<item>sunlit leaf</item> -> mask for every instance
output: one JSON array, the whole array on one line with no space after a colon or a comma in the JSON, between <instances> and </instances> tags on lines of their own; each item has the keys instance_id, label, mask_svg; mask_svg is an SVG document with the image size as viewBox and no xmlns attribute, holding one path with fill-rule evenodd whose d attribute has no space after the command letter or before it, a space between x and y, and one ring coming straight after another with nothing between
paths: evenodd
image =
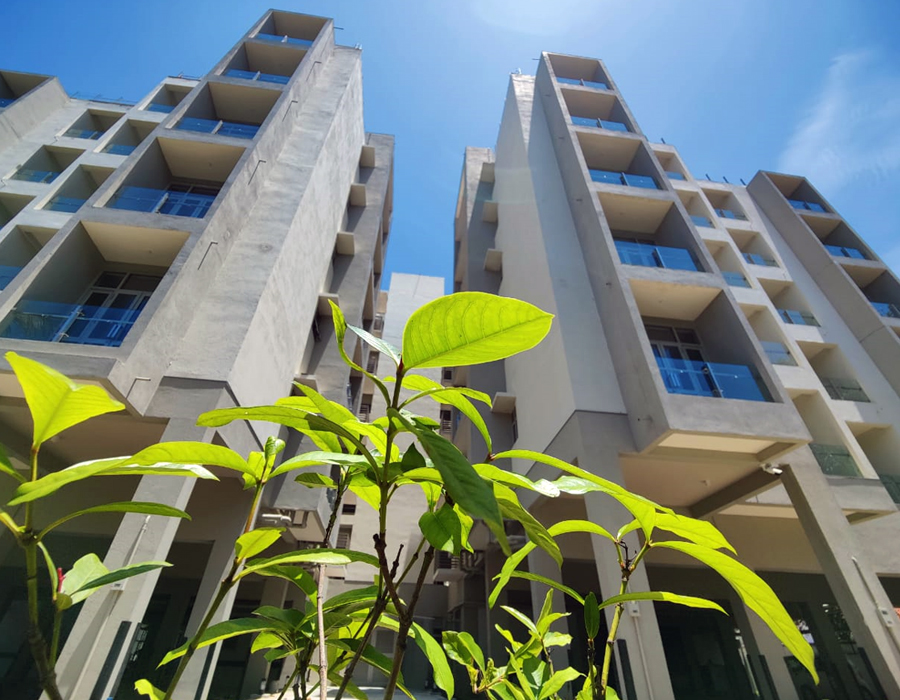
<instances>
[{"instance_id":1,"label":"sunlit leaf","mask_svg":"<svg viewBox=\"0 0 900 700\"><path fill-rule=\"evenodd\" d=\"M253 618L238 618L217 623L210 626L199 638L196 649L202 648L226 639L245 634L268 630L271 626L271 622L265 619ZM190 645L190 639L181 646L168 652L159 664L160 667L184 655Z\"/></svg>"},{"instance_id":2,"label":"sunlit leaf","mask_svg":"<svg viewBox=\"0 0 900 700\"><path fill-rule=\"evenodd\" d=\"M103 563L96 554L90 553L80 558L73 564L72 569L65 573L60 591L65 597L60 596L58 607L63 610L84 600L98 589L104 586L157 569L170 566L167 562L144 562L123 567L110 571Z\"/></svg>"},{"instance_id":3,"label":"sunlit leaf","mask_svg":"<svg viewBox=\"0 0 900 700\"><path fill-rule=\"evenodd\" d=\"M296 585L307 597L314 604L317 594L317 586L312 576L300 565L273 565L256 571L257 575L284 579Z\"/></svg>"},{"instance_id":4,"label":"sunlit leaf","mask_svg":"<svg viewBox=\"0 0 900 700\"><path fill-rule=\"evenodd\" d=\"M417 623L414 622L410 631L418 645L432 666L435 684L446 693L448 700L452 700L455 688L453 675L443 648L432 635Z\"/></svg>"},{"instance_id":5,"label":"sunlit leaf","mask_svg":"<svg viewBox=\"0 0 900 700\"><path fill-rule=\"evenodd\" d=\"M560 567L562 564L562 555L558 545L545 527L520 504L514 492L503 484L494 484L495 494L503 517L520 523L531 541L549 554Z\"/></svg>"},{"instance_id":6,"label":"sunlit leaf","mask_svg":"<svg viewBox=\"0 0 900 700\"><path fill-rule=\"evenodd\" d=\"M519 578L528 580L543 584L555 589L571 597L583 605L585 599L573 589L559 582L543 576L529 572L513 571L509 573L511 578Z\"/></svg>"},{"instance_id":7,"label":"sunlit leaf","mask_svg":"<svg viewBox=\"0 0 900 700\"><path fill-rule=\"evenodd\" d=\"M542 479L535 482L514 472L502 469L493 464L479 463L472 466L481 477L497 483L501 483L511 487L523 488L540 493L549 497L558 497L560 493L559 489L550 482Z\"/></svg>"},{"instance_id":8,"label":"sunlit leaf","mask_svg":"<svg viewBox=\"0 0 900 700\"><path fill-rule=\"evenodd\" d=\"M158 463L189 464L216 466L248 474L258 479L262 474L256 473L241 455L228 448L210 443L185 441L181 442L175 441L155 444L136 453L132 458L133 463L147 465Z\"/></svg>"},{"instance_id":9,"label":"sunlit leaf","mask_svg":"<svg viewBox=\"0 0 900 700\"><path fill-rule=\"evenodd\" d=\"M541 688L538 696L538 700L543 700L559 692L565 684L582 676L582 674L573 668L569 667L556 672L545 682Z\"/></svg>"},{"instance_id":10,"label":"sunlit leaf","mask_svg":"<svg viewBox=\"0 0 900 700\"><path fill-rule=\"evenodd\" d=\"M313 451L298 455L285 461L271 472L270 478L301 468L326 464L333 464L350 467L359 467L368 465L368 461L364 455L351 455L339 452Z\"/></svg>"},{"instance_id":11,"label":"sunlit leaf","mask_svg":"<svg viewBox=\"0 0 900 700\"><path fill-rule=\"evenodd\" d=\"M452 392L475 400L484 403L490 408L493 404L490 396L483 392L467 387L447 387L440 383L421 375L413 374L405 374L402 380L402 384L403 388L420 392L409 399L404 403L409 403L416 399L421 398L434 392ZM392 377L389 381L393 381Z\"/></svg>"},{"instance_id":12,"label":"sunlit leaf","mask_svg":"<svg viewBox=\"0 0 900 700\"><path fill-rule=\"evenodd\" d=\"M19 473L13 466L1 442L0 445L0 472L9 476L21 483L27 480L26 477Z\"/></svg>"},{"instance_id":13,"label":"sunlit leaf","mask_svg":"<svg viewBox=\"0 0 900 700\"><path fill-rule=\"evenodd\" d=\"M584 619L586 632L588 639L594 639L599 632L600 624L600 614L597 599L594 593L590 592L584 599L583 604Z\"/></svg>"},{"instance_id":14,"label":"sunlit leaf","mask_svg":"<svg viewBox=\"0 0 900 700\"><path fill-rule=\"evenodd\" d=\"M466 632L444 631L442 635L443 646L447 652L448 656L459 663L466 665L470 665L474 661L478 668L484 670L485 666L485 659L482 651L471 635Z\"/></svg>"},{"instance_id":15,"label":"sunlit leaf","mask_svg":"<svg viewBox=\"0 0 900 700\"><path fill-rule=\"evenodd\" d=\"M354 333L366 343L380 352L386 355L393 361L395 365L399 365L400 361L400 350L386 341L371 334L363 329L348 324L348 329Z\"/></svg>"},{"instance_id":16,"label":"sunlit leaf","mask_svg":"<svg viewBox=\"0 0 900 700\"><path fill-rule=\"evenodd\" d=\"M726 549L736 553L733 547L719 530L713 524L709 522L675 514L661 513L657 515L656 524L657 528L670 532L699 545L717 549Z\"/></svg>"},{"instance_id":17,"label":"sunlit leaf","mask_svg":"<svg viewBox=\"0 0 900 700\"><path fill-rule=\"evenodd\" d=\"M450 504L445 504L435 512L426 511L420 518L418 524L423 535L426 539L435 549L448 552L455 555L459 555L462 549L468 545L468 535L472 525L472 520L466 515L461 516Z\"/></svg>"},{"instance_id":18,"label":"sunlit leaf","mask_svg":"<svg viewBox=\"0 0 900 700\"><path fill-rule=\"evenodd\" d=\"M349 564L355 562L365 563L377 568L379 564L378 559L371 554L343 549L323 549L316 549L295 551L260 560L251 560L236 578L241 578L251 573L273 566L302 563L332 565L337 566Z\"/></svg>"},{"instance_id":19,"label":"sunlit leaf","mask_svg":"<svg viewBox=\"0 0 900 700\"><path fill-rule=\"evenodd\" d=\"M41 538L50 531L75 518L85 515L114 512L119 513L125 513L129 512L167 517L175 517L190 520L190 515L185 511L163 504L147 502L128 501L108 503L80 510L69 514L55 521L41 530Z\"/></svg>"},{"instance_id":20,"label":"sunlit leaf","mask_svg":"<svg viewBox=\"0 0 900 700\"><path fill-rule=\"evenodd\" d=\"M652 591L650 592L632 592L620 595L613 596L604 600L599 604L599 608L605 608L625 602L646 600L672 603L690 607L716 610L720 612L725 613L724 609L713 601L701 598L665 592Z\"/></svg>"},{"instance_id":21,"label":"sunlit leaf","mask_svg":"<svg viewBox=\"0 0 900 700\"><path fill-rule=\"evenodd\" d=\"M281 538L284 528L257 528L241 535L235 542L235 551L237 559L246 559L257 555L266 550Z\"/></svg>"},{"instance_id":22,"label":"sunlit leaf","mask_svg":"<svg viewBox=\"0 0 900 700\"><path fill-rule=\"evenodd\" d=\"M165 694L163 691L155 687L146 679L140 679L135 682L134 689L141 695L147 696L151 698L151 700L164 700Z\"/></svg>"}]
</instances>

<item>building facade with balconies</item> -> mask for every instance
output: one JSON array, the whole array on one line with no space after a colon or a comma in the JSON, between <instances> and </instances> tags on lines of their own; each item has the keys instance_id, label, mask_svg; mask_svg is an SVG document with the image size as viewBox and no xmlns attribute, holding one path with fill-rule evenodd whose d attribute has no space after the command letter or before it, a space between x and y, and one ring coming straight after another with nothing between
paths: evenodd
<instances>
[{"instance_id":1,"label":"building facade with balconies","mask_svg":"<svg viewBox=\"0 0 900 700\"><path fill-rule=\"evenodd\" d=\"M497 447L542 450L610 479L681 513L709 519L726 534L743 560L769 582L815 647L822 683L819 689L717 575L677 556L651 555L637 587L714 598L731 616L649 602L634 605L620 627L615 669L619 697L668 699L761 698L900 698L900 623L893 608L900 603L900 516L897 512L900 442L900 288L897 278L805 178L760 171L746 187L694 179L674 147L648 141L601 60L544 53L535 76L512 75L495 149L467 148L455 217L455 289L487 291L526 300L556 315L549 338L530 352L484 367L448 369L445 379L492 394L495 406L483 413ZM571 535L561 541L565 562L561 571L538 550L527 559L530 569L584 592L599 590L606 598L618 591L619 575L611 547L598 537ZM450 594L451 619L497 650L503 646L491 627L504 614L466 605L483 597L483 584L503 565L496 547L488 547L483 566L468 573ZM533 500L530 510L546 524L569 518L591 519L613 532L626 523L624 512L600 494ZM452 418L455 443L475 460L486 448L471 424ZM544 598L524 581L506 593L514 605ZM573 664L586 648L577 623L570 626ZM539 465L514 462L507 467L536 478L546 474Z\"/></svg>"},{"instance_id":2,"label":"building facade with balconies","mask_svg":"<svg viewBox=\"0 0 900 700\"><path fill-rule=\"evenodd\" d=\"M337 354L328 300L339 302L349 322L367 328L373 325L392 213L393 138L364 131L360 50L335 44L332 20L271 10L201 79L166 78L137 104L71 98L53 77L0 71L0 349L35 358L76 379L98 384L126 405L126 410L69 430L41 450L43 469L53 470L88 459L131 454L156 441L199 440L230 447L243 454L262 448L272 426L238 424L215 430L195 427L196 416L212 408L269 403L291 393L293 381L316 387L324 395L359 409L361 377L352 376ZM227 567L249 503L239 480L224 476L219 483L149 477L68 490L65 511L106 501L152 500L188 509L192 522L132 515L79 519L49 543L64 568L89 551L98 553L110 567L141 560L168 560L176 565L96 594L68 618L58 675L66 697L131 698L134 679L147 677L165 685L155 666L162 656L197 625ZM0 695L36 699L36 679L25 642L23 562L11 538L0 538ZM259 654L249 657L249 639L205 650L187 670L178 698L246 698L290 669L269 666ZM321 540L330 505L325 494L289 480L268 489L262 511L288 523L280 552ZM0 358L0 438L18 468L28 463L31 421L8 365ZM246 615L261 603L302 604L283 585L247 579L218 615ZM286 436L286 456L301 449L295 437ZM54 519L52 502L41 517Z\"/></svg>"}]
</instances>

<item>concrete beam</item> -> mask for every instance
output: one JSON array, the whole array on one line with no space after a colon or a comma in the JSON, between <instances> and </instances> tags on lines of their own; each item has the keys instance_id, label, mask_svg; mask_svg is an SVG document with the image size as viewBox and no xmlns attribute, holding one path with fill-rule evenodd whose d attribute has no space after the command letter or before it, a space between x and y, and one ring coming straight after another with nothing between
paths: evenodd
<instances>
[{"instance_id":1,"label":"concrete beam","mask_svg":"<svg viewBox=\"0 0 900 700\"><path fill-rule=\"evenodd\" d=\"M697 518L702 518L711 516L735 503L740 502L770 488L780 481L780 477L760 469L699 501L690 508L691 516Z\"/></svg>"}]
</instances>

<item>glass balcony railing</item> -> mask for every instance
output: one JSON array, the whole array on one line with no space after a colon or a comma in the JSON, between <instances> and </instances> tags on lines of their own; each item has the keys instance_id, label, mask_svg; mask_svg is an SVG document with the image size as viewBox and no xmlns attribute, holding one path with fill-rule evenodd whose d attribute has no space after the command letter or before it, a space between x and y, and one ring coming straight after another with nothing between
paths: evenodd
<instances>
[{"instance_id":1,"label":"glass balcony railing","mask_svg":"<svg viewBox=\"0 0 900 700\"><path fill-rule=\"evenodd\" d=\"M629 132L630 130L627 125L621 122L599 119L572 116L572 123L578 126L583 126L623 132Z\"/></svg>"},{"instance_id":2,"label":"glass balcony railing","mask_svg":"<svg viewBox=\"0 0 900 700\"><path fill-rule=\"evenodd\" d=\"M171 113L174 109L175 105L170 105L159 103L149 103L145 108L145 110L154 112L165 113Z\"/></svg>"},{"instance_id":3,"label":"glass balcony railing","mask_svg":"<svg viewBox=\"0 0 900 700\"><path fill-rule=\"evenodd\" d=\"M892 303L874 302L870 302L873 308L883 317L900 318L900 307Z\"/></svg>"},{"instance_id":4,"label":"glass balcony railing","mask_svg":"<svg viewBox=\"0 0 900 700\"><path fill-rule=\"evenodd\" d=\"M15 98L0 98L0 109L10 106L15 100Z\"/></svg>"},{"instance_id":5,"label":"glass balcony railing","mask_svg":"<svg viewBox=\"0 0 900 700\"><path fill-rule=\"evenodd\" d=\"M201 218L205 216L214 200L216 195L202 193L161 190L139 187L123 187L116 195L110 204L110 208L152 213L160 213L193 218Z\"/></svg>"},{"instance_id":6,"label":"glass balcony railing","mask_svg":"<svg viewBox=\"0 0 900 700\"><path fill-rule=\"evenodd\" d=\"M826 209L822 206L816 203L799 200L788 199L789 204L794 208L800 210L806 210L815 212L826 213Z\"/></svg>"},{"instance_id":7,"label":"glass balcony railing","mask_svg":"<svg viewBox=\"0 0 900 700\"><path fill-rule=\"evenodd\" d=\"M788 366L796 366L797 363L784 344L776 341L760 341L761 346L772 364Z\"/></svg>"},{"instance_id":8,"label":"glass balcony railing","mask_svg":"<svg viewBox=\"0 0 900 700\"><path fill-rule=\"evenodd\" d=\"M779 316L787 323L797 325L805 325L818 327L820 324L812 313L803 311L782 309L777 309Z\"/></svg>"},{"instance_id":9,"label":"glass balcony railing","mask_svg":"<svg viewBox=\"0 0 900 700\"><path fill-rule=\"evenodd\" d=\"M778 263L773 259L759 254L751 253L743 253L743 257L748 263L761 266L772 267L778 267Z\"/></svg>"},{"instance_id":10,"label":"glass balcony railing","mask_svg":"<svg viewBox=\"0 0 900 700\"><path fill-rule=\"evenodd\" d=\"M830 397L835 400L862 402L868 403L870 400L863 389L856 381L849 379L823 378L821 381Z\"/></svg>"},{"instance_id":11,"label":"glass balcony railing","mask_svg":"<svg viewBox=\"0 0 900 700\"><path fill-rule=\"evenodd\" d=\"M738 287L750 288L751 286L749 282L741 273L729 271L723 271L722 275L729 286Z\"/></svg>"},{"instance_id":12,"label":"glass balcony railing","mask_svg":"<svg viewBox=\"0 0 900 700\"><path fill-rule=\"evenodd\" d=\"M110 154L126 156L131 154L137 147L133 145L123 144L109 144L103 151Z\"/></svg>"},{"instance_id":13,"label":"glass balcony railing","mask_svg":"<svg viewBox=\"0 0 900 700\"><path fill-rule=\"evenodd\" d=\"M285 84L289 82L291 76L286 76L234 69L227 69L224 74L225 76L249 80Z\"/></svg>"},{"instance_id":14,"label":"glass balcony railing","mask_svg":"<svg viewBox=\"0 0 900 700\"><path fill-rule=\"evenodd\" d=\"M5 323L0 337L16 339L118 347L139 315L141 310L90 306L75 304L24 300L16 306Z\"/></svg>"},{"instance_id":15,"label":"glass balcony railing","mask_svg":"<svg viewBox=\"0 0 900 700\"><path fill-rule=\"evenodd\" d=\"M736 220L747 220L745 215L742 213L727 209L719 208L714 210L719 218L724 218Z\"/></svg>"},{"instance_id":16,"label":"glass balcony railing","mask_svg":"<svg viewBox=\"0 0 900 700\"><path fill-rule=\"evenodd\" d=\"M45 208L46 209L54 211L72 213L78 210L86 201L87 199L61 196L56 196L49 201Z\"/></svg>"},{"instance_id":17,"label":"glass balcony railing","mask_svg":"<svg viewBox=\"0 0 900 700\"><path fill-rule=\"evenodd\" d=\"M608 90L609 86L605 83L600 81L593 81L569 78L557 77L557 82L564 84L582 86L591 88Z\"/></svg>"},{"instance_id":18,"label":"glass balcony railing","mask_svg":"<svg viewBox=\"0 0 900 700\"><path fill-rule=\"evenodd\" d=\"M900 504L900 476L891 474L882 474L879 478L893 501L897 504Z\"/></svg>"},{"instance_id":19,"label":"glass balcony railing","mask_svg":"<svg viewBox=\"0 0 900 700\"><path fill-rule=\"evenodd\" d=\"M17 275L21 271L22 267L0 265L0 290L5 289L8 285Z\"/></svg>"},{"instance_id":20,"label":"glass balcony railing","mask_svg":"<svg viewBox=\"0 0 900 700\"><path fill-rule=\"evenodd\" d=\"M72 128L66 131L63 135L67 137L82 139L96 140L100 138L104 132L103 131Z\"/></svg>"},{"instance_id":21,"label":"glass balcony railing","mask_svg":"<svg viewBox=\"0 0 900 700\"><path fill-rule=\"evenodd\" d=\"M847 449L841 445L831 445L816 443L811 443L809 447L819 464L821 469L826 475L835 476L857 477L861 475L855 461Z\"/></svg>"},{"instance_id":22,"label":"glass balcony railing","mask_svg":"<svg viewBox=\"0 0 900 700\"><path fill-rule=\"evenodd\" d=\"M255 125L227 122L219 120L214 120L199 118L185 117L178 122L176 128L180 130L184 130L228 136L247 139L252 139L258 131L259 127Z\"/></svg>"},{"instance_id":23,"label":"glass balcony railing","mask_svg":"<svg viewBox=\"0 0 900 700\"><path fill-rule=\"evenodd\" d=\"M698 226L707 227L712 227L713 225L710 219L704 216L698 215L691 215L690 217L694 224Z\"/></svg>"},{"instance_id":24,"label":"glass balcony railing","mask_svg":"<svg viewBox=\"0 0 900 700\"><path fill-rule=\"evenodd\" d=\"M258 33L254 38L262 40L299 46L308 48L313 45L313 41L291 37L286 35L282 36L265 33Z\"/></svg>"},{"instance_id":25,"label":"glass balcony railing","mask_svg":"<svg viewBox=\"0 0 900 700\"><path fill-rule=\"evenodd\" d=\"M862 252L854 248L830 245L825 245L825 247L832 256L866 260L867 258Z\"/></svg>"},{"instance_id":26,"label":"glass balcony railing","mask_svg":"<svg viewBox=\"0 0 900 700\"><path fill-rule=\"evenodd\" d=\"M59 172L35 170L31 169L21 169L12 175L12 179L31 182L44 183L52 183L60 174Z\"/></svg>"},{"instance_id":27,"label":"glass balcony railing","mask_svg":"<svg viewBox=\"0 0 900 700\"><path fill-rule=\"evenodd\" d=\"M222 122L217 133L221 135L247 139L253 139L261 127L257 125L237 123L227 122Z\"/></svg>"},{"instance_id":28,"label":"glass balcony railing","mask_svg":"<svg viewBox=\"0 0 900 700\"><path fill-rule=\"evenodd\" d=\"M665 171L668 178L674 180L679 180L683 181L686 179L685 176L680 173L672 171Z\"/></svg>"},{"instance_id":29,"label":"glass balcony railing","mask_svg":"<svg viewBox=\"0 0 900 700\"><path fill-rule=\"evenodd\" d=\"M615 245L622 263L630 265L670 269L698 271L699 269L689 251L684 249L647 244L630 241L616 240Z\"/></svg>"},{"instance_id":30,"label":"glass balcony railing","mask_svg":"<svg viewBox=\"0 0 900 700\"><path fill-rule=\"evenodd\" d=\"M751 368L746 366L657 357L657 363L662 375L668 393L758 401L768 401L759 380Z\"/></svg>"},{"instance_id":31,"label":"glass balcony railing","mask_svg":"<svg viewBox=\"0 0 900 700\"><path fill-rule=\"evenodd\" d=\"M590 169L591 179L595 182L636 187L648 189L659 189L655 179L649 176L638 175L625 173Z\"/></svg>"}]
</instances>

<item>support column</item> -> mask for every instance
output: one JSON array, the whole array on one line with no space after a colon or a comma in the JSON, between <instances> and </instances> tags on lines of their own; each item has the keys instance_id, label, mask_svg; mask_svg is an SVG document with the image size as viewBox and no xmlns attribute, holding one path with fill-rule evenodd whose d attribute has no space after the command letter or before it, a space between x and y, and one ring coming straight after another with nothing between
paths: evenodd
<instances>
[{"instance_id":1,"label":"support column","mask_svg":"<svg viewBox=\"0 0 900 700\"><path fill-rule=\"evenodd\" d=\"M740 630L763 700L799 700L789 671L784 661L786 650L758 616L747 608L736 594L731 594L730 601L735 620ZM769 678L774 687L770 687Z\"/></svg>"},{"instance_id":2,"label":"support column","mask_svg":"<svg viewBox=\"0 0 900 700\"><path fill-rule=\"evenodd\" d=\"M157 570L128 580L120 588L107 587L93 595L84 603L60 656L57 668L58 683L63 696L88 700L105 700L110 697L126 662L134 634L143 617L161 572ZM142 561L165 560L181 521L176 518L125 514L103 563L111 569ZM141 479L132 500L157 502L185 509L195 484L196 479L165 476L146 476ZM211 440L212 430L195 426L194 420L171 419L160 441L194 440L205 441Z\"/></svg>"},{"instance_id":3,"label":"support column","mask_svg":"<svg viewBox=\"0 0 900 700\"><path fill-rule=\"evenodd\" d=\"M803 528L858 645L863 648L887 697L900 697L900 646L897 618L892 605L872 567L857 547L851 527L834 498L827 480L807 447L792 453L790 467L785 469L782 480Z\"/></svg>"},{"instance_id":4,"label":"support column","mask_svg":"<svg viewBox=\"0 0 900 700\"><path fill-rule=\"evenodd\" d=\"M261 683L268 678L270 664L265 658L265 651L260 651L250 655L248 660L242 688L238 698L246 698L259 693ZM287 580L266 576L260 601L260 606L273 606L279 608L283 608L287 592L288 584ZM267 688L263 687L263 692L267 692Z\"/></svg>"},{"instance_id":5,"label":"support column","mask_svg":"<svg viewBox=\"0 0 900 700\"><path fill-rule=\"evenodd\" d=\"M528 568L531 572L562 584L562 572L550 555L540 548L536 548L527 555ZM533 612L532 619L536 620L541 610L549 587L542 583L531 582L530 586ZM560 669L570 665L566 649L562 647L552 647L551 652L551 658L555 668ZM553 611L561 613L566 612L565 594L554 589L553 594ZM552 630L564 634L569 634L568 618L563 618L553 623ZM520 624L518 630L513 630L516 639L524 639Z\"/></svg>"}]
</instances>

